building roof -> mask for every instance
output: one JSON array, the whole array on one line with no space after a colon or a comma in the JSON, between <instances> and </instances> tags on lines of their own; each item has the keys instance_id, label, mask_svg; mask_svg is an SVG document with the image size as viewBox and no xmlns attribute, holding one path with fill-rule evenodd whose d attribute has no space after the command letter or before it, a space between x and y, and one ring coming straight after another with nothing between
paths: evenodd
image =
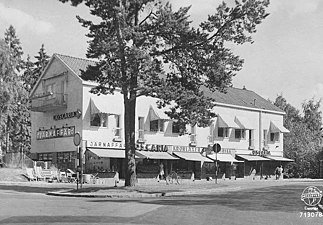
<instances>
[{"instance_id":1,"label":"building roof","mask_svg":"<svg viewBox=\"0 0 323 225\"><path fill-rule=\"evenodd\" d=\"M236 106L246 107L250 108L267 110L281 112L285 112L274 105L269 101L263 98L254 92L246 89L245 88L241 89L230 87L226 89L226 93L222 93L218 91L212 92L205 88L203 89L204 93L207 97L213 98L216 103L220 103L225 104ZM85 71L88 65L95 65L96 62L92 60L78 58L70 56L63 55L55 53L55 55L63 61L76 75L80 76L82 70Z\"/></svg>"},{"instance_id":2,"label":"building roof","mask_svg":"<svg viewBox=\"0 0 323 225\"><path fill-rule=\"evenodd\" d=\"M246 88L240 89L232 87L230 87L226 89L226 93L223 93L218 91L212 92L206 88L203 90L205 95L208 97L213 98L216 103L219 103L232 105L246 107L251 108L268 110L272 111L285 112L273 104L268 100L265 99L254 92L250 90L244 89Z\"/></svg>"},{"instance_id":3,"label":"building roof","mask_svg":"<svg viewBox=\"0 0 323 225\"><path fill-rule=\"evenodd\" d=\"M85 71L89 65L90 65L94 66L96 62L92 60L78 58L70 56L63 55L55 53L55 55L65 63L73 72L79 76L81 76L81 71Z\"/></svg>"}]
</instances>

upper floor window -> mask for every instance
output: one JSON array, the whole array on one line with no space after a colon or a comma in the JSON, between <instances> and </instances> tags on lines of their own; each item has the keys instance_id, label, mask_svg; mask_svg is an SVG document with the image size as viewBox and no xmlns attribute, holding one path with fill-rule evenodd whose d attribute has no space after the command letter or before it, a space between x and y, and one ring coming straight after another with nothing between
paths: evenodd
<instances>
[{"instance_id":1,"label":"upper floor window","mask_svg":"<svg viewBox=\"0 0 323 225\"><path fill-rule=\"evenodd\" d=\"M180 124L177 122L173 122L172 125L172 133L180 133Z\"/></svg>"},{"instance_id":2,"label":"upper floor window","mask_svg":"<svg viewBox=\"0 0 323 225\"><path fill-rule=\"evenodd\" d=\"M267 139L268 130L264 129L266 130L263 130L263 142L265 146L268 144L268 137Z\"/></svg>"},{"instance_id":3,"label":"upper floor window","mask_svg":"<svg viewBox=\"0 0 323 225\"><path fill-rule=\"evenodd\" d=\"M278 132L274 133L270 133L270 141L273 142L278 142L279 140L280 133Z\"/></svg>"},{"instance_id":4,"label":"upper floor window","mask_svg":"<svg viewBox=\"0 0 323 225\"><path fill-rule=\"evenodd\" d=\"M45 90L47 94L51 94L47 97L50 99L51 98L55 98L55 83L50 84L46 85Z\"/></svg>"},{"instance_id":5,"label":"upper floor window","mask_svg":"<svg viewBox=\"0 0 323 225\"><path fill-rule=\"evenodd\" d=\"M238 139L245 139L245 130L243 129L235 129L235 138Z\"/></svg>"},{"instance_id":6,"label":"upper floor window","mask_svg":"<svg viewBox=\"0 0 323 225\"><path fill-rule=\"evenodd\" d=\"M96 113L91 115L90 125L92 126L101 127L108 127L108 114L106 113Z\"/></svg>"},{"instance_id":7,"label":"upper floor window","mask_svg":"<svg viewBox=\"0 0 323 225\"><path fill-rule=\"evenodd\" d=\"M144 140L144 117L138 117L138 139L140 140Z\"/></svg>"},{"instance_id":8,"label":"upper floor window","mask_svg":"<svg viewBox=\"0 0 323 225\"><path fill-rule=\"evenodd\" d=\"M218 127L218 137L229 137L229 128L225 127Z\"/></svg>"},{"instance_id":9,"label":"upper floor window","mask_svg":"<svg viewBox=\"0 0 323 225\"><path fill-rule=\"evenodd\" d=\"M120 115L115 115L115 137L121 137L121 128L120 123L121 125L120 118L121 118Z\"/></svg>"},{"instance_id":10,"label":"upper floor window","mask_svg":"<svg viewBox=\"0 0 323 225\"><path fill-rule=\"evenodd\" d=\"M154 121L150 121L150 131L155 132L163 132L164 130L164 120L152 120Z\"/></svg>"},{"instance_id":11,"label":"upper floor window","mask_svg":"<svg viewBox=\"0 0 323 225\"><path fill-rule=\"evenodd\" d=\"M190 140L191 143L196 143L196 126L191 125L191 129Z\"/></svg>"}]
</instances>

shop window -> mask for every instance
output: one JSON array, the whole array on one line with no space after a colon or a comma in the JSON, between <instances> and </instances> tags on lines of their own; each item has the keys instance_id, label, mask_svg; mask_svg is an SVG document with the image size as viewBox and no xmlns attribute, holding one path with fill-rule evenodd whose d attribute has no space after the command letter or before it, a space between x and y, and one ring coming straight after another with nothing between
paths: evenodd
<instances>
[{"instance_id":1,"label":"shop window","mask_svg":"<svg viewBox=\"0 0 323 225\"><path fill-rule=\"evenodd\" d=\"M224 137L222 138L226 137L229 137L229 128L227 128L219 127L218 130L218 137Z\"/></svg>"},{"instance_id":2,"label":"shop window","mask_svg":"<svg viewBox=\"0 0 323 225\"><path fill-rule=\"evenodd\" d=\"M270 141L273 142L278 142L279 140L279 135L281 135L277 132L275 133L270 133Z\"/></svg>"},{"instance_id":3,"label":"shop window","mask_svg":"<svg viewBox=\"0 0 323 225\"><path fill-rule=\"evenodd\" d=\"M38 160L41 161L52 161L52 153L39 153L38 156Z\"/></svg>"},{"instance_id":4,"label":"shop window","mask_svg":"<svg viewBox=\"0 0 323 225\"><path fill-rule=\"evenodd\" d=\"M243 129L235 129L235 138L238 139L245 139L245 130Z\"/></svg>"},{"instance_id":5,"label":"shop window","mask_svg":"<svg viewBox=\"0 0 323 225\"><path fill-rule=\"evenodd\" d=\"M120 123L121 125L120 119L120 115L115 115L115 137L120 138L121 138L121 130Z\"/></svg>"},{"instance_id":6,"label":"shop window","mask_svg":"<svg viewBox=\"0 0 323 225\"><path fill-rule=\"evenodd\" d=\"M154 121L150 121L150 131L155 132L163 132L164 130L164 121L162 120L152 120Z\"/></svg>"},{"instance_id":7,"label":"shop window","mask_svg":"<svg viewBox=\"0 0 323 225\"><path fill-rule=\"evenodd\" d=\"M108 127L108 114L106 113L95 113L97 114L92 114L91 117L90 125L92 126L101 127Z\"/></svg>"}]
</instances>

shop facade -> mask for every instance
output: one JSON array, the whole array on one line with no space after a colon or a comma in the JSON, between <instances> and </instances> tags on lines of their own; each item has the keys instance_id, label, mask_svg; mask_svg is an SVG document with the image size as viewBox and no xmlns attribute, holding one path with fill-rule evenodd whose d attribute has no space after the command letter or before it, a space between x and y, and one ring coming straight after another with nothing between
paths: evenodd
<instances>
[{"instance_id":1,"label":"shop facade","mask_svg":"<svg viewBox=\"0 0 323 225\"><path fill-rule=\"evenodd\" d=\"M148 178L157 177L160 164L164 165L166 173L176 169L184 178L199 179L215 175L215 159L219 162L219 176L228 178L250 176L253 170L259 175L274 173L274 164L290 161L283 157L283 133L288 132L283 126L283 118L285 113L252 91L243 89L229 88L227 94L219 93L206 93L214 98L216 105L213 110L216 115L211 126L206 128L187 126L189 134L179 135L178 128L175 123L168 118L163 109L158 109L156 105L157 99L149 97L141 97L137 98L136 121L136 138L137 142L136 157L136 166L138 177ZM118 171L121 177L124 177L126 162L125 163L123 119L124 112L122 95L117 91L112 95L102 95L98 96L90 93L95 84L81 79L80 74L92 61L62 55L54 54L31 94L32 104L31 110L32 130L32 151L36 160L45 161L63 170L68 168L74 169L77 163L76 148L72 139L77 132L82 138L81 147L84 153L84 169L88 172L112 173ZM211 147L216 143L220 144L221 150L215 158Z\"/></svg>"}]
</instances>

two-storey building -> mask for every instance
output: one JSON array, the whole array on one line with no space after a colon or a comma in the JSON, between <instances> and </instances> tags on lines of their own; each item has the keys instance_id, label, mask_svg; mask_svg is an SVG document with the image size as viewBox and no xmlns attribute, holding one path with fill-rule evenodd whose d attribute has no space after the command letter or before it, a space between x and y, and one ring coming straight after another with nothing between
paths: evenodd
<instances>
[{"instance_id":1,"label":"two-storey building","mask_svg":"<svg viewBox=\"0 0 323 225\"><path fill-rule=\"evenodd\" d=\"M162 109L157 108L156 103L157 99L149 97L141 97L137 98L136 119L136 137L137 141L136 158L136 166L138 177L157 177L160 163L164 164L166 172L173 170L180 171L183 177L199 179L208 176L214 176L215 172L214 159L219 161L219 176L234 177L250 176L254 171L260 175L271 175L278 164L291 161L283 157L283 133L288 132L283 126L283 120L284 112L252 91L244 89L228 88L227 93L211 92L204 92L215 100L216 105L213 110L216 115L211 126L206 128L187 126L189 134L180 135L176 123L170 120ZM32 152L37 160L48 162L63 170L68 168L74 169L77 163L76 156L76 147L73 142L73 138L76 133L80 134L82 139L81 146L85 155L85 172L95 172L108 173L117 171L124 177L125 161L123 119L124 110L122 95L117 91L112 95L94 95L89 91L97 84L80 79L81 71L86 69L93 61L58 54L54 54L34 88L30 96L32 100L31 114L32 126ZM221 151L216 155L212 150L212 146L216 143L220 145Z\"/></svg>"}]
</instances>

